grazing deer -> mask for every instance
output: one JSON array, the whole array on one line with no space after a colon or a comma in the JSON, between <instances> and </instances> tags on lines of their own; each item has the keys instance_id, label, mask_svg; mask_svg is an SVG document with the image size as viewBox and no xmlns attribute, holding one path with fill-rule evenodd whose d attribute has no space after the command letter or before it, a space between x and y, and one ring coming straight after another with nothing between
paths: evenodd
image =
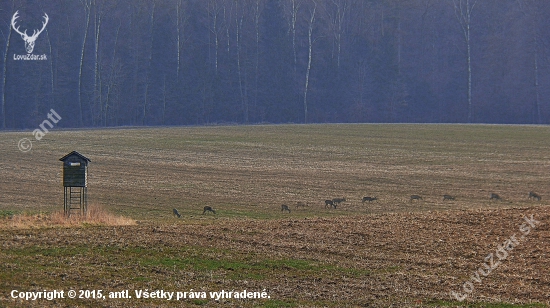
<instances>
[{"instance_id":1,"label":"grazing deer","mask_svg":"<svg viewBox=\"0 0 550 308\"><path fill-rule=\"evenodd\" d=\"M178 211L178 210L174 208L173 211L173 215L179 217L177 218L181 218L181 216Z\"/></svg>"},{"instance_id":2,"label":"grazing deer","mask_svg":"<svg viewBox=\"0 0 550 308\"><path fill-rule=\"evenodd\" d=\"M283 204L281 206L281 212L283 212L287 211L289 214L291 211L290 209L287 205Z\"/></svg>"},{"instance_id":3,"label":"grazing deer","mask_svg":"<svg viewBox=\"0 0 550 308\"><path fill-rule=\"evenodd\" d=\"M534 192L529 192L529 196L528 199L536 199L537 201L541 201L542 197L541 199L541 196Z\"/></svg>"},{"instance_id":4,"label":"grazing deer","mask_svg":"<svg viewBox=\"0 0 550 308\"><path fill-rule=\"evenodd\" d=\"M443 201L448 200L455 200L455 197L454 197L450 195L445 194L443 197Z\"/></svg>"},{"instance_id":5,"label":"grazing deer","mask_svg":"<svg viewBox=\"0 0 550 308\"><path fill-rule=\"evenodd\" d=\"M367 202L365 201L371 202L377 200L377 197L369 197L367 196L362 198L362 203Z\"/></svg>"},{"instance_id":6,"label":"grazing deer","mask_svg":"<svg viewBox=\"0 0 550 308\"><path fill-rule=\"evenodd\" d=\"M336 198L332 199L334 205L338 205L342 202L344 202L347 200L343 197L341 198ZM336 206L335 207L336 209Z\"/></svg>"},{"instance_id":7,"label":"grazing deer","mask_svg":"<svg viewBox=\"0 0 550 308\"><path fill-rule=\"evenodd\" d=\"M213 212L211 213L216 214L215 210L211 209L213 208L209 206L205 206L203 210L203 215L207 212Z\"/></svg>"},{"instance_id":8,"label":"grazing deer","mask_svg":"<svg viewBox=\"0 0 550 308\"><path fill-rule=\"evenodd\" d=\"M333 207L336 208L336 207L333 201L331 200L325 200L325 208L329 207Z\"/></svg>"},{"instance_id":9,"label":"grazing deer","mask_svg":"<svg viewBox=\"0 0 550 308\"><path fill-rule=\"evenodd\" d=\"M423 200L421 196L417 195L411 195L410 200L411 203L413 200Z\"/></svg>"},{"instance_id":10,"label":"grazing deer","mask_svg":"<svg viewBox=\"0 0 550 308\"><path fill-rule=\"evenodd\" d=\"M300 207L304 207L308 206L306 203L302 202L297 202L296 207L296 208Z\"/></svg>"},{"instance_id":11,"label":"grazing deer","mask_svg":"<svg viewBox=\"0 0 550 308\"><path fill-rule=\"evenodd\" d=\"M495 193L491 193L490 198L490 200L502 200L502 199L499 195Z\"/></svg>"}]
</instances>

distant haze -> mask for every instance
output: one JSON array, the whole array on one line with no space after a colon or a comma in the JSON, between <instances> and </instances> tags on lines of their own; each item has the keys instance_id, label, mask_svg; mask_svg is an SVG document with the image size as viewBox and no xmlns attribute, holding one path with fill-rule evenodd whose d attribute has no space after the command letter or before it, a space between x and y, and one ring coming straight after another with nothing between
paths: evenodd
<instances>
[{"instance_id":1,"label":"distant haze","mask_svg":"<svg viewBox=\"0 0 550 308\"><path fill-rule=\"evenodd\" d=\"M60 127L80 127L182 125L271 123L382 122L432 122L549 124L550 119L550 7L545 0L405 0L401 1L333 0L86 0L80 1L58 0L36 2L5 0L0 11L0 129L36 128L52 108L61 116ZM41 29L29 54L20 32L30 36Z\"/></svg>"}]
</instances>

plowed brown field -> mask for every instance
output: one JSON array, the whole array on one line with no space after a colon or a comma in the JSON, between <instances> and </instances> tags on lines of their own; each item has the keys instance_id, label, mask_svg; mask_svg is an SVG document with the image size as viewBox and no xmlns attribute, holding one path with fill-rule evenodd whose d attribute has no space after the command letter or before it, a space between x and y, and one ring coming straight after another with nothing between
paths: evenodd
<instances>
[{"instance_id":1,"label":"plowed brown field","mask_svg":"<svg viewBox=\"0 0 550 308\"><path fill-rule=\"evenodd\" d=\"M20 306L99 307L219 307L509 307L548 307L550 303L550 210L546 200L550 193L547 181L550 142L547 127L391 125L293 126L223 127L51 132L45 139L35 142L30 153L19 153L16 144L26 133L0 133L0 307ZM136 224L123 226L88 223L74 226L48 225L48 214L62 207L62 189L60 185L60 157L74 149L91 158L89 190L91 205L99 204L116 214L136 220ZM211 299L209 291L265 291L270 299ZM50 301L13 299L13 292L65 291L65 298ZM196 292L199 298L167 299L137 298L137 292L143 291ZM346 197L346 201L335 209L324 208L325 198ZM35 217L39 223L20 226L13 224L18 215ZM69 290L96 290L76 299L66 298ZM527 193L532 190L544 196L541 201L527 200ZM204 204L214 207L218 214L201 215ZM126 289L132 298L109 298ZM503 196L503 201L489 201L491 191ZM362 196L377 196L377 201L361 203ZM292 213L281 213L281 202L289 205ZM181 220L170 214L175 207L183 214ZM420 194L423 200L410 202L410 194ZM443 194L452 194L457 200L442 201ZM307 202L308 206L295 208L296 201ZM76 147L71 140L87 140ZM452 292L466 297L459 302Z\"/></svg>"}]
</instances>

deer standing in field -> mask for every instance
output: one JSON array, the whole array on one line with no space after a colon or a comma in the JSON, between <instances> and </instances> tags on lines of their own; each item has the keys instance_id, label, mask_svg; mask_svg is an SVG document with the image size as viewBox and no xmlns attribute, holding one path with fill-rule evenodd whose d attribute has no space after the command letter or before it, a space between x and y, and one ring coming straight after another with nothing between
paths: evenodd
<instances>
[{"instance_id":1,"label":"deer standing in field","mask_svg":"<svg viewBox=\"0 0 550 308\"><path fill-rule=\"evenodd\" d=\"M291 211L290 209L287 205L283 204L281 206L281 212L283 212L287 211L289 214Z\"/></svg>"},{"instance_id":2,"label":"deer standing in field","mask_svg":"<svg viewBox=\"0 0 550 308\"><path fill-rule=\"evenodd\" d=\"M410 200L411 203L413 200L423 200L421 196L417 195L411 195Z\"/></svg>"},{"instance_id":3,"label":"deer standing in field","mask_svg":"<svg viewBox=\"0 0 550 308\"><path fill-rule=\"evenodd\" d=\"M336 208L336 206L332 200L325 200L325 208L330 207L332 207Z\"/></svg>"},{"instance_id":4,"label":"deer standing in field","mask_svg":"<svg viewBox=\"0 0 550 308\"><path fill-rule=\"evenodd\" d=\"M332 199L334 206L336 209L336 205L340 205L341 202L345 202L347 200L343 197L341 198L336 198Z\"/></svg>"},{"instance_id":5,"label":"deer standing in field","mask_svg":"<svg viewBox=\"0 0 550 308\"><path fill-rule=\"evenodd\" d=\"M365 201L371 202L377 200L377 197L369 197L367 196L362 198L362 203L367 202Z\"/></svg>"},{"instance_id":6,"label":"deer standing in field","mask_svg":"<svg viewBox=\"0 0 550 308\"><path fill-rule=\"evenodd\" d=\"M213 212L211 213L216 214L215 210L211 207L209 206L205 206L203 210L203 215L207 212Z\"/></svg>"},{"instance_id":7,"label":"deer standing in field","mask_svg":"<svg viewBox=\"0 0 550 308\"><path fill-rule=\"evenodd\" d=\"M448 200L455 200L455 197L454 197L450 195L445 194L443 197L443 201Z\"/></svg>"},{"instance_id":8,"label":"deer standing in field","mask_svg":"<svg viewBox=\"0 0 550 308\"><path fill-rule=\"evenodd\" d=\"M177 218L181 218L181 216L178 211L178 210L174 208L173 211L173 215L179 217Z\"/></svg>"},{"instance_id":9,"label":"deer standing in field","mask_svg":"<svg viewBox=\"0 0 550 308\"><path fill-rule=\"evenodd\" d=\"M537 201L541 201L542 197L541 199L541 196L534 192L529 192L529 193L528 199L532 199L534 200L536 199Z\"/></svg>"},{"instance_id":10,"label":"deer standing in field","mask_svg":"<svg viewBox=\"0 0 550 308\"><path fill-rule=\"evenodd\" d=\"M495 193L491 193L490 198L490 200L502 200L502 199L499 195Z\"/></svg>"}]
</instances>

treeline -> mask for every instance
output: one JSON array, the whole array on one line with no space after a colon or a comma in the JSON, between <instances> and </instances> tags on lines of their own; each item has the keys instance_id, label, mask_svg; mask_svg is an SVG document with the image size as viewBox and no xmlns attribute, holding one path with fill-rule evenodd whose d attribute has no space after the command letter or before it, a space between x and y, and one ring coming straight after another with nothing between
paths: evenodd
<instances>
[{"instance_id":1,"label":"treeline","mask_svg":"<svg viewBox=\"0 0 550 308\"><path fill-rule=\"evenodd\" d=\"M60 127L96 127L130 125L194 125L222 123L399 122L550 123L550 60L550 7L545 0L143 0L1 0L0 20L1 84L0 127L6 129L32 128L44 120L49 110L53 109L61 116ZM43 27L46 13L49 21L37 38L32 54L40 60L22 60L27 53L20 31L29 35Z\"/></svg>"}]
</instances>

